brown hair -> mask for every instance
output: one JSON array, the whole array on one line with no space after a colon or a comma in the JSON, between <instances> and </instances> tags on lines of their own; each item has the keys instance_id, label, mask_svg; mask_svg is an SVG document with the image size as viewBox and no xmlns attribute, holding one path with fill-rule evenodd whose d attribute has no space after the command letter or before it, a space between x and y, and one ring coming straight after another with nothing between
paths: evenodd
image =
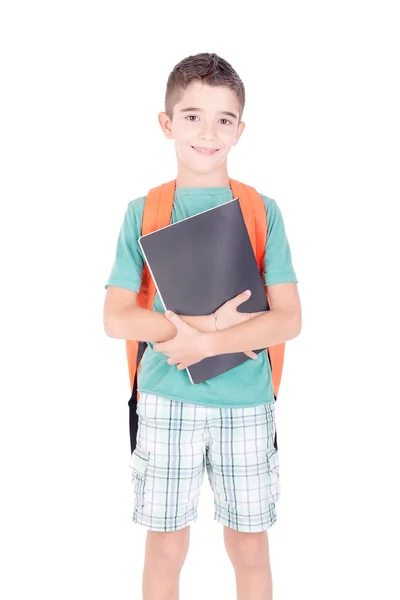
<instances>
[{"instance_id":1,"label":"brown hair","mask_svg":"<svg viewBox=\"0 0 400 600\"><path fill-rule=\"evenodd\" d=\"M225 60L214 53L200 53L185 58L174 67L168 78L165 97L165 111L171 120L173 116L173 109L176 103L179 102L183 92L193 80L198 79L211 86L220 86L227 87L235 92L237 98L239 103L239 121L241 120L245 103L245 88L239 76L230 64Z\"/></svg>"}]
</instances>

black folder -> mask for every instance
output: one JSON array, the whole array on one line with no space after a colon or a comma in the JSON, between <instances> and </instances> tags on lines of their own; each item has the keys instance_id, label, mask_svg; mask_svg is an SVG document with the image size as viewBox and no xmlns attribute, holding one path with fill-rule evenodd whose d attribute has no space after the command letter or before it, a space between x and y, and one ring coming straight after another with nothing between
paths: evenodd
<instances>
[{"instance_id":1,"label":"black folder","mask_svg":"<svg viewBox=\"0 0 400 600\"><path fill-rule=\"evenodd\" d=\"M263 279L259 271L239 202L237 198L223 204L162 228L149 234L141 236L138 241L165 309L171 310L177 314L191 316L212 314L227 301L247 289L252 291L249 299L238 307L238 312L255 312L269 310ZM193 384L201 383L234 368L249 359L243 352L209 357L187 368L188 375ZM266 349L249 349L259 353Z\"/></svg>"}]
</instances>

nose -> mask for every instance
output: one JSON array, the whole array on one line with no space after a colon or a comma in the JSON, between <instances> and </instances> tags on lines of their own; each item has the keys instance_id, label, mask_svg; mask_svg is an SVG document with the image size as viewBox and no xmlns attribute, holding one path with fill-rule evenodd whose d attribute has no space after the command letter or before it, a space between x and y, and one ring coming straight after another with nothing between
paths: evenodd
<instances>
[{"instance_id":1,"label":"nose","mask_svg":"<svg viewBox=\"0 0 400 600\"><path fill-rule=\"evenodd\" d=\"M207 123L204 121L201 128L199 136L202 139L216 140L215 139L214 123Z\"/></svg>"}]
</instances>

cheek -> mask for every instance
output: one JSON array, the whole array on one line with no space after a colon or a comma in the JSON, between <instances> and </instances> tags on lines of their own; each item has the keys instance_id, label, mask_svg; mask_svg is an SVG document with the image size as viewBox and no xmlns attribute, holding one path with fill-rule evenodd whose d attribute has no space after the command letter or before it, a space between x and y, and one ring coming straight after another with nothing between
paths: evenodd
<instances>
[{"instance_id":1,"label":"cheek","mask_svg":"<svg viewBox=\"0 0 400 600\"><path fill-rule=\"evenodd\" d=\"M223 137L225 137L226 145L230 147L234 144L236 137L236 133L235 131L231 131L228 135L228 133Z\"/></svg>"},{"instance_id":2,"label":"cheek","mask_svg":"<svg viewBox=\"0 0 400 600\"><path fill-rule=\"evenodd\" d=\"M190 146L188 142L180 140L175 140L175 150L178 157L182 160L188 160L191 158L192 154L195 154L193 150Z\"/></svg>"},{"instance_id":3,"label":"cheek","mask_svg":"<svg viewBox=\"0 0 400 600\"><path fill-rule=\"evenodd\" d=\"M219 139L222 143L225 152L229 151L232 146L235 142L235 133L231 131L227 132L227 131L223 132L220 132L219 137Z\"/></svg>"}]
</instances>

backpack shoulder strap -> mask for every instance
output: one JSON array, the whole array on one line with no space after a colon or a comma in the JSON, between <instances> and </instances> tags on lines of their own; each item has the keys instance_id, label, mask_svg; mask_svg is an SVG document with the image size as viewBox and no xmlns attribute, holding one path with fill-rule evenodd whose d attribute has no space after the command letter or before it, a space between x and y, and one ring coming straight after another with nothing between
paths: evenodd
<instances>
[{"instance_id":1,"label":"backpack shoulder strap","mask_svg":"<svg viewBox=\"0 0 400 600\"><path fill-rule=\"evenodd\" d=\"M267 229L267 222L265 206L261 197L254 187L245 184L230 178L230 184L234 197L238 197L243 215L248 231L249 235L260 272L263 270L263 263L266 243Z\"/></svg>"},{"instance_id":2,"label":"backpack shoulder strap","mask_svg":"<svg viewBox=\"0 0 400 600\"><path fill-rule=\"evenodd\" d=\"M142 235L146 235L170 224L174 197L175 183L175 179L157 187L150 189L146 197L143 214L142 223ZM137 305L151 310L153 303L156 292L156 288L148 267L147 262L143 269L142 281L137 300Z\"/></svg>"},{"instance_id":3,"label":"backpack shoulder strap","mask_svg":"<svg viewBox=\"0 0 400 600\"><path fill-rule=\"evenodd\" d=\"M156 187L150 189L146 197L143 213L141 234L145 235L165 226L167 226L170 222L173 204L175 187L175 179ZM144 350L143 343L139 349L139 342L135 340L126 340L126 351L130 384L130 389L135 391L135 377L139 369L142 356ZM142 277L142 281L137 298L137 305L144 308L151 309L153 304L156 293L156 288L150 272L146 263L143 270Z\"/></svg>"},{"instance_id":4,"label":"backpack shoulder strap","mask_svg":"<svg viewBox=\"0 0 400 600\"><path fill-rule=\"evenodd\" d=\"M172 180L157 187L150 189L146 197L143 214L142 225L142 235L145 235L170 224L176 181Z\"/></svg>"},{"instance_id":5,"label":"backpack shoulder strap","mask_svg":"<svg viewBox=\"0 0 400 600\"><path fill-rule=\"evenodd\" d=\"M233 179L229 179L229 183L234 197L239 199L239 201L243 216L254 252L256 255L256 233L254 213L252 208L252 204L249 192L249 187L238 181Z\"/></svg>"},{"instance_id":6,"label":"backpack shoulder strap","mask_svg":"<svg viewBox=\"0 0 400 600\"><path fill-rule=\"evenodd\" d=\"M261 196L254 187L244 184L234 180L230 180L230 184L235 197L239 197L244 218L247 226L260 273L264 271L264 258L267 239L268 224L265 206ZM266 351L270 362L274 395L276 401L281 381L283 368L285 348L285 342L269 347ZM271 305L268 289L266 286L265 291L269 306Z\"/></svg>"}]
</instances>

